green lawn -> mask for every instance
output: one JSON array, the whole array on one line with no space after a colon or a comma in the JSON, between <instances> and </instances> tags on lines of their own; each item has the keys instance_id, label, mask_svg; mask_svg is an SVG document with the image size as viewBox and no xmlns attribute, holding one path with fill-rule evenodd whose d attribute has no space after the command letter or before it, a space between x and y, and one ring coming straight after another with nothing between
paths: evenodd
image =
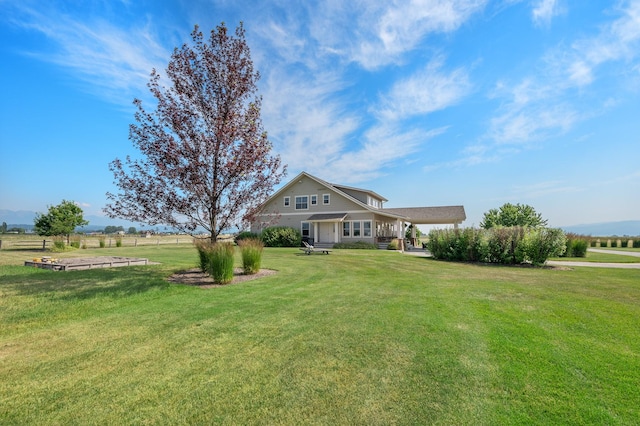
<instances>
[{"instance_id":1,"label":"green lawn","mask_svg":"<svg viewBox=\"0 0 640 426\"><path fill-rule=\"evenodd\" d=\"M622 255L610 253L601 253L588 251L586 257L557 257L548 260L561 261L576 261L585 262L608 263L640 263L640 257L629 255ZM634 249L625 249L625 251L631 251Z\"/></svg>"},{"instance_id":2,"label":"green lawn","mask_svg":"<svg viewBox=\"0 0 640 426\"><path fill-rule=\"evenodd\" d=\"M151 266L67 272L46 271L17 266L33 254L0 250L0 424L574 424L637 424L640 414L640 270L585 268L562 270L484 266L441 262L384 251L334 250L331 255L301 255L297 249L265 249L263 267L279 270L277 274L257 280L208 290L169 283L165 279L174 271L195 266L197 256L192 246L172 246L79 250L71 255L113 255L145 257L163 264Z\"/></svg>"}]
</instances>

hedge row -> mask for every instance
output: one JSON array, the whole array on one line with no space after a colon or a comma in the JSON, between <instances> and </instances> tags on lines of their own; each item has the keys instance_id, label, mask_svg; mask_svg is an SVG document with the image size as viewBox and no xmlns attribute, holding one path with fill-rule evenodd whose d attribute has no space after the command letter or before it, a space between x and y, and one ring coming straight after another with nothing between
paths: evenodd
<instances>
[{"instance_id":1,"label":"hedge row","mask_svg":"<svg viewBox=\"0 0 640 426\"><path fill-rule=\"evenodd\" d=\"M245 239L260 239L265 247L300 247L302 244L302 237L300 231L294 228L281 226L275 226L264 229L261 234L258 234L246 231L242 232L235 237L236 244Z\"/></svg>"},{"instance_id":2,"label":"hedge row","mask_svg":"<svg viewBox=\"0 0 640 426\"><path fill-rule=\"evenodd\" d=\"M625 248L640 248L640 239L636 237L634 238L605 238L591 239L589 242L590 247L596 248L597 247L609 247L614 248L618 247ZM620 245L618 245L618 241L620 241Z\"/></svg>"},{"instance_id":3,"label":"hedge row","mask_svg":"<svg viewBox=\"0 0 640 426\"><path fill-rule=\"evenodd\" d=\"M526 263L536 265L543 265L549 257L559 256L565 252L566 237L562 229L548 228L541 228L537 229L521 227L495 227L487 230L474 228L433 230L429 233L429 241L426 246L435 259L506 264L519 264Z\"/></svg>"}]
</instances>

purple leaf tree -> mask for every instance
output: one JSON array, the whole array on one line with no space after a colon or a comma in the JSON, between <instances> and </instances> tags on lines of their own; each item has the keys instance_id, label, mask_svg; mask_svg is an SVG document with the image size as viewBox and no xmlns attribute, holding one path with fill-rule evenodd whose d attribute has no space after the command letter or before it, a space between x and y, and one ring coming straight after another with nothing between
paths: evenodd
<instances>
[{"instance_id":1,"label":"purple leaf tree","mask_svg":"<svg viewBox=\"0 0 640 426\"><path fill-rule=\"evenodd\" d=\"M134 124L130 125L130 139L142 155L134 160L128 155L124 162L117 158L109 164L119 193L106 193L109 201L104 210L107 215L153 225L165 224L191 234L200 227L209 231L212 243L223 230L244 225L254 220L258 209L286 173L279 156L271 154L272 147L261 121L261 99L257 94L258 72L254 70L242 23L231 36L223 22L205 40L197 25L191 35L193 43L174 50L166 71L169 87L162 86L160 74L153 69L148 87L157 101L154 111L148 111L139 99L134 100L137 110Z\"/></svg>"}]
</instances>

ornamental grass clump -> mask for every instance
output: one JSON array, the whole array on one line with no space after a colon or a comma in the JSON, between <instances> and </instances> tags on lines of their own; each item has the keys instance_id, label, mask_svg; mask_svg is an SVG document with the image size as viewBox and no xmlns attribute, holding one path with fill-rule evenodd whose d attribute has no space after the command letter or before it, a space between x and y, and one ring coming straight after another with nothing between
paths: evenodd
<instances>
[{"instance_id":1,"label":"ornamental grass clump","mask_svg":"<svg viewBox=\"0 0 640 426\"><path fill-rule=\"evenodd\" d=\"M202 271L210 275L216 283L223 284L227 284L233 280L234 264L234 259L235 249L232 243L217 243L213 244L201 242L203 243L196 243L196 247L199 255L199 266Z\"/></svg>"},{"instance_id":2,"label":"ornamental grass clump","mask_svg":"<svg viewBox=\"0 0 640 426\"><path fill-rule=\"evenodd\" d=\"M264 244L258 238L246 238L238 242L241 251L242 257L243 270L244 274L251 275L255 274L260 270L262 255Z\"/></svg>"}]
</instances>

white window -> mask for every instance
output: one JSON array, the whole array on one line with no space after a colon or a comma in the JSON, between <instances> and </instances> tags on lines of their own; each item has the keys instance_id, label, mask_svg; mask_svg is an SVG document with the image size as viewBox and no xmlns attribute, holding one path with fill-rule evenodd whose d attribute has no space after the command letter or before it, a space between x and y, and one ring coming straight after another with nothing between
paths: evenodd
<instances>
[{"instance_id":1,"label":"white window","mask_svg":"<svg viewBox=\"0 0 640 426\"><path fill-rule=\"evenodd\" d=\"M353 224L353 237L360 237L361 235L361 222L358 221L354 221Z\"/></svg>"},{"instance_id":2,"label":"white window","mask_svg":"<svg viewBox=\"0 0 640 426\"><path fill-rule=\"evenodd\" d=\"M313 206L317 205L317 195L312 195L310 196L311 200L311 205Z\"/></svg>"},{"instance_id":3,"label":"white window","mask_svg":"<svg viewBox=\"0 0 640 426\"><path fill-rule=\"evenodd\" d=\"M363 221L363 237L371 237L372 235L372 225L371 221Z\"/></svg>"},{"instance_id":4,"label":"white window","mask_svg":"<svg viewBox=\"0 0 640 426\"><path fill-rule=\"evenodd\" d=\"M345 237L349 237L351 236L350 229L350 222L343 222L343 236Z\"/></svg>"},{"instance_id":5,"label":"white window","mask_svg":"<svg viewBox=\"0 0 640 426\"><path fill-rule=\"evenodd\" d=\"M330 194L323 194L323 205L329 205L330 203Z\"/></svg>"},{"instance_id":6,"label":"white window","mask_svg":"<svg viewBox=\"0 0 640 426\"><path fill-rule=\"evenodd\" d=\"M304 195L306 196L296 196L295 199L295 209L298 210L307 210L308 208L308 196Z\"/></svg>"},{"instance_id":7,"label":"white window","mask_svg":"<svg viewBox=\"0 0 640 426\"><path fill-rule=\"evenodd\" d=\"M290 198L289 196L285 196L284 199L284 207L289 207L290 205Z\"/></svg>"}]
</instances>

